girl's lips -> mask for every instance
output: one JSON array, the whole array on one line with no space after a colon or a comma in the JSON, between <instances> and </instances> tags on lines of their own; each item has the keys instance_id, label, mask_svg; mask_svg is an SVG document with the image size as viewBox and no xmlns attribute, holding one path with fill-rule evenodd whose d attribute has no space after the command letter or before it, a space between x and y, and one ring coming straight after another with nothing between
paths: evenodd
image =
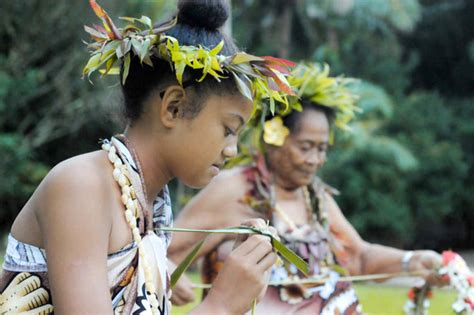
<instances>
[{"instance_id":1,"label":"girl's lips","mask_svg":"<svg viewBox=\"0 0 474 315\"><path fill-rule=\"evenodd\" d=\"M213 164L211 167L211 171L215 177L220 171L220 167L217 165Z\"/></svg>"}]
</instances>

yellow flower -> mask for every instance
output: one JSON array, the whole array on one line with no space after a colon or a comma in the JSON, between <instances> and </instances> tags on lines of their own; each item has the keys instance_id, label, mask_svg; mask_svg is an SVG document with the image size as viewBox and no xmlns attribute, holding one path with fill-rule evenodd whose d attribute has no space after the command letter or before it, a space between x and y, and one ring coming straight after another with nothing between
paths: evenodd
<instances>
[{"instance_id":1,"label":"yellow flower","mask_svg":"<svg viewBox=\"0 0 474 315\"><path fill-rule=\"evenodd\" d=\"M263 138L265 143L277 146L282 146L286 138L289 134L289 129L284 126L282 118L280 116L276 116L276 117L270 120L265 122L264 127L264 133Z\"/></svg>"}]
</instances>

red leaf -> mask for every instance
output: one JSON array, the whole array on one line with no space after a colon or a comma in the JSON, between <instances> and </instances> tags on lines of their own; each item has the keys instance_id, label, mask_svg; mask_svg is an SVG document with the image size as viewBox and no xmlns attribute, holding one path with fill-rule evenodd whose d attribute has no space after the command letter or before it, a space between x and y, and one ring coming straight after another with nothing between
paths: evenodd
<instances>
[{"instance_id":1,"label":"red leaf","mask_svg":"<svg viewBox=\"0 0 474 315\"><path fill-rule=\"evenodd\" d=\"M288 85L282 81L281 80L281 79L276 76L277 77L273 77L273 79L281 90L282 91L289 95L295 95L294 91Z\"/></svg>"},{"instance_id":2,"label":"red leaf","mask_svg":"<svg viewBox=\"0 0 474 315\"><path fill-rule=\"evenodd\" d=\"M99 18L103 18L106 14L105 10L99 5L97 3L95 0L89 0L90 5L95 13Z\"/></svg>"},{"instance_id":3,"label":"red leaf","mask_svg":"<svg viewBox=\"0 0 474 315\"><path fill-rule=\"evenodd\" d=\"M281 90L274 80L269 79L268 81L267 79L267 81L269 88L275 91L281 91Z\"/></svg>"},{"instance_id":4,"label":"red leaf","mask_svg":"<svg viewBox=\"0 0 474 315\"><path fill-rule=\"evenodd\" d=\"M102 21L105 27L107 33L110 39L122 39L122 37L116 26L114 24L111 19L103 8L94 0L89 0L90 5L95 13Z\"/></svg>"},{"instance_id":5,"label":"red leaf","mask_svg":"<svg viewBox=\"0 0 474 315\"><path fill-rule=\"evenodd\" d=\"M296 65L297 64L289 60L281 58L277 58L272 56L263 56L263 59L272 63L282 66L291 67L295 67Z\"/></svg>"},{"instance_id":6,"label":"red leaf","mask_svg":"<svg viewBox=\"0 0 474 315\"><path fill-rule=\"evenodd\" d=\"M289 69L288 68L273 64L267 64L268 67L278 71L283 74L288 75L292 74L291 73Z\"/></svg>"},{"instance_id":7,"label":"red leaf","mask_svg":"<svg viewBox=\"0 0 474 315\"><path fill-rule=\"evenodd\" d=\"M264 75L268 77L273 78L277 77L277 76L273 71L268 68L266 64L256 65L255 63L254 68L255 68Z\"/></svg>"},{"instance_id":8,"label":"red leaf","mask_svg":"<svg viewBox=\"0 0 474 315\"><path fill-rule=\"evenodd\" d=\"M93 24L93 27L100 32L104 33L108 33L107 32L104 27L103 27L99 25Z\"/></svg>"}]
</instances>

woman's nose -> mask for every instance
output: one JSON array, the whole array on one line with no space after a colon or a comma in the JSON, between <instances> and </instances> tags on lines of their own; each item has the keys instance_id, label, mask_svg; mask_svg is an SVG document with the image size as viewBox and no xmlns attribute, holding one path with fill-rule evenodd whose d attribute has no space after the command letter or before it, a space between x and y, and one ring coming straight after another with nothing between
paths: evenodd
<instances>
[{"instance_id":1,"label":"woman's nose","mask_svg":"<svg viewBox=\"0 0 474 315\"><path fill-rule=\"evenodd\" d=\"M323 159L323 154L321 154L321 152L317 150L312 150L310 154L308 156L305 162L311 165L318 165L322 163Z\"/></svg>"}]
</instances>

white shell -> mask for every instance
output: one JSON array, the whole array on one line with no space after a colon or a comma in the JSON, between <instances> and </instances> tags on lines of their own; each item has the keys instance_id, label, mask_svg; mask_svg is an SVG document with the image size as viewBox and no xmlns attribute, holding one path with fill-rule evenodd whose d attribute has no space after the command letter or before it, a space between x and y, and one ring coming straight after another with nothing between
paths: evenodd
<instances>
[{"instance_id":1,"label":"white shell","mask_svg":"<svg viewBox=\"0 0 474 315\"><path fill-rule=\"evenodd\" d=\"M125 216L127 220L127 222L130 222L132 217L134 217L134 216L131 210L127 209L125 212Z\"/></svg>"},{"instance_id":2,"label":"white shell","mask_svg":"<svg viewBox=\"0 0 474 315\"><path fill-rule=\"evenodd\" d=\"M127 180L126 176L122 173L121 173L118 178L118 182L120 186L124 186L127 185Z\"/></svg>"},{"instance_id":3,"label":"white shell","mask_svg":"<svg viewBox=\"0 0 474 315\"><path fill-rule=\"evenodd\" d=\"M131 192L130 186L126 185L121 187L122 189L122 193L125 195L130 196Z\"/></svg>"},{"instance_id":4,"label":"white shell","mask_svg":"<svg viewBox=\"0 0 474 315\"><path fill-rule=\"evenodd\" d=\"M120 176L121 175L122 175L121 171L119 169L115 168L113 171L113 176L116 181L118 181Z\"/></svg>"},{"instance_id":5,"label":"white shell","mask_svg":"<svg viewBox=\"0 0 474 315\"><path fill-rule=\"evenodd\" d=\"M123 164L121 160L117 158L114 163L114 167L116 168L120 168Z\"/></svg>"}]
</instances>

